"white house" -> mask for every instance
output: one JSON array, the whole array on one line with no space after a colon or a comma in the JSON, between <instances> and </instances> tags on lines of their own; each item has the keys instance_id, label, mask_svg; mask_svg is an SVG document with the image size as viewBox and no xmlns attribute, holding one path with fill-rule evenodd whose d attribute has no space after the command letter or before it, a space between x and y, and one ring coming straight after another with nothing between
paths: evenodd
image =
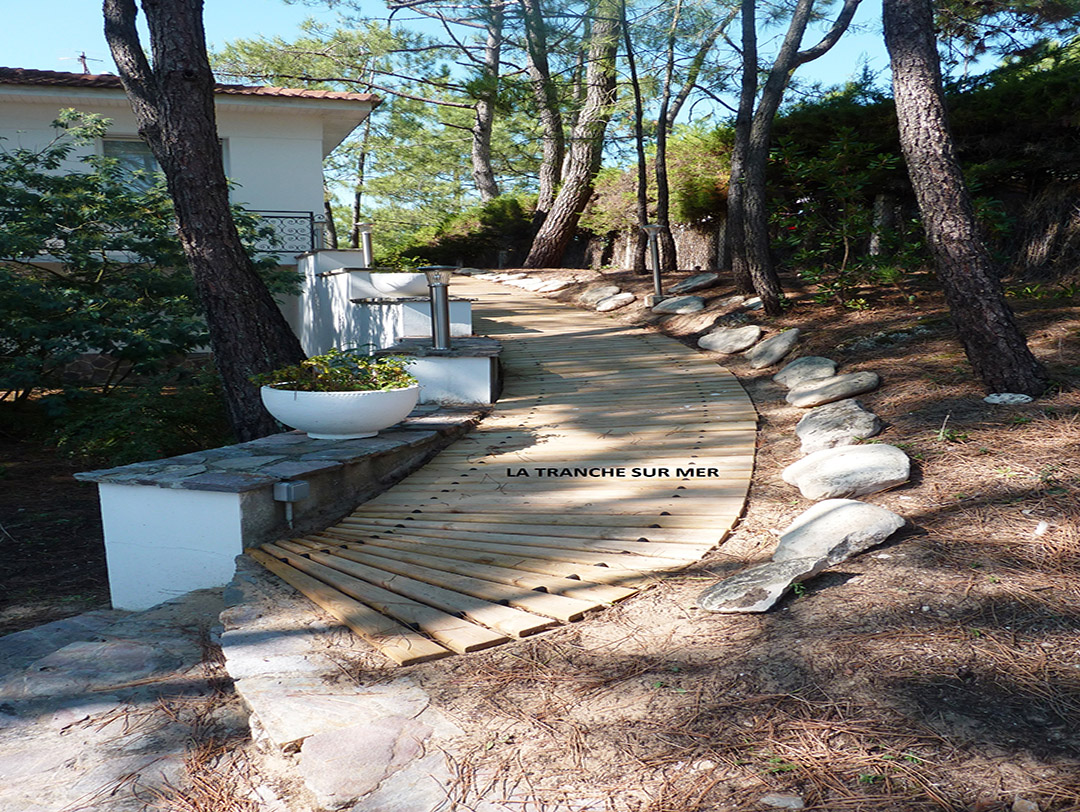
<instances>
[{"instance_id":1,"label":"white house","mask_svg":"<svg viewBox=\"0 0 1080 812\"><path fill-rule=\"evenodd\" d=\"M281 225L292 254L321 248L321 229L313 229L311 224L322 220L324 208L322 160L366 118L380 99L372 94L218 84L215 95L215 108L226 173L237 186L232 195L234 201L253 211L293 217L270 218ZM50 125L64 107L103 115L113 121L107 137L73 155L72 169L80 168L76 160L92 150L144 168L156 168L147 146L138 135L134 117L118 76L82 74L0 67L0 148L40 148L56 134Z\"/></svg>"},{"instance_id":2,"label":"white house","mask_svg":"<svg viewBox=\"0 0 1080 812\"><path fill-rule=\"evenodd\" d=\"M324 194L322 160L367 118L380 99L375 95L346 92L218 84L215 91L215 108L226 173L235 186L231 193L232 201L262 215L278 234L278 261L285 266L298 266L303 256L310 258L323 247ZM136 122L118 76L106 74L95 75L0 67L0 149L44 147L56 134L51 124L65 108L102 115L113 122L106 137L71 153L70 170L83 171L79 158L94 153L115 157L137 168L157 169L147 145L139 138ZM298 334L311 329L311 294L319 293L308 286L298 300L282 303L283 310ZM298 269L311 284L318 277L303 267ZM359 254L343 264L363 266Z\"/></svg>"}]
</instances>

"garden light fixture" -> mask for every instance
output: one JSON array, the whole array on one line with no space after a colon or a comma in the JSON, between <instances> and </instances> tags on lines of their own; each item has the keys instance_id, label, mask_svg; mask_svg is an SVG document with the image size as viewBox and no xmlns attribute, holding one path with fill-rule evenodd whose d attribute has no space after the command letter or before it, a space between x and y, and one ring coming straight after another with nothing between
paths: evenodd
<instances>
[{"instance_id":1,"label":"garden light fixture","mask_svg":"<svg viewBox=\"0 0 1080 812\"><path fill-rule=\"evenodd\" d=\"M446 350L450 348L450 320L448 286L452 273L456 268L452 266L433 266L420 266L427 279L430 295L432 334L432 347L437 350Z\"/></svg>"}]
</instances>

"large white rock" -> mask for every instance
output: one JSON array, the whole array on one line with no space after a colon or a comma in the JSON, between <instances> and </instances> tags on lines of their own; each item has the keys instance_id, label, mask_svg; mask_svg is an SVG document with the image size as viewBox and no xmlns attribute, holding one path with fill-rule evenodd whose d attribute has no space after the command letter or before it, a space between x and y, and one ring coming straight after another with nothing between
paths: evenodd
<instances>
[{"instance_id":1,"label":"large white rock","mask_svg":"<svg viewBox=\"0 0 1080 812\"><path fill-rule=\"evenodd\" d=\"M775 562L812 560L823 562L821 566L832 566L883 542L907 523L904 518L882 507L851 499L829 499L816 504L797 517L782 534L773 558Z\"/></svg>"},{"instance_id":2,"label":"large white rock","mask_svg":"<svg viewBox=\"0 0 1080 812\"><path fill-rule=\"evenodd\" d=\"M785 398L789 404L802 408L817 406L855 396L876 389L880 384L880 378L875 372L863 371L834 376L817 381L808 381L792 387Z\"/></svg>"},{"instance_id":3,"label":"large white rock","mask_svg":"<svg viewBox=\"0 0 1080 812\"><path fill-rule=\"evenodd\" d=\"M782 473L783 480L799 489L804 497L815 501L837 497L850 497L882 491L907 482L910 475L910 460L902 450L891 445L875 444L824 449L813 453L788 466Z\"/></svg>"},{"instance_id":4,"label":"large white rock","mask_svg":"<svg viewBox=\"0 0 1080 812\"><path fill-rule=\"evenodd\" d=\"M678 296L664 299L652 307L652 312L659 313L684 314L697 312L703 310L705 306L705 301L701 297L689 296Z\"/></svg>"},{"instance_id":5,"label":"large white rock","mask_svg":"<svg viewBox=\"0 0 1080 812\"><path fill-rule=\"evenodd\" d=\"M603 299L597 304L595 309L599 312L607 312L622 308L636 300L635 294L625 291Z\"/></svg>"},{"instance_id":6,"label":"large white rock","mask_svg":"<svg viewBox=\"0 0 1080 812\"><path fill-rule=\"evenodd\" d=\"M618 286L606 284L592 286L586 289L580 296L581 301L590 306L594 306L602 300L620 293L620 289Z\"/></svg>"},{"instance_id":7,"label":"large white rock","mask_svg":"<svg viewBox=\"0 0 1080 812\"><path fill-rule=\"evenodd\" d=\"M818 573L825 565L816 558L791 559L780 562L772 561L751 567L704 590L697 599L698 606L708 611L720 613L758 613L766 611L773 606L794 583L804 580Z\"/></svg>"},{"instance_id":8,"label":"large white rock","mask_svg":"<svg viewBox=\"0 0 1080 812\"><path fill-rule=\"evenodd\" d=\"M730 354L743 351L754 344L761 337L762 329L759 325L746 325L739 327L722 327L715 329L698 339L698 346L704 349L725 354Z\"/></svg>"},{"instance_id":9,"label":"large white rock","mask_svg":"<svg viewBox=\"0 0 1080 812\"><path fill-rule=\"evenodd\" d=\"M700 273L687 278L673 285L669 290L675 294L686 294L714 287L718 285L720 280L720 275L716 273Z\"/></svg>"},{"instance_id":10,"label":"large white rock","mask_svg":"<svg viewBox=\"0 0 1080 812\"><path fill-rule=\"evenodd\" d=\"M883 423L876 415L864 409L859 402L853 399L845 399L813 408L806 413L796 426L796 434L801 441L803 454L809 454L824 449L854 444L860 440L877 435L883 429Z\"/></svg>"},{"instance_id":11,"label":"large white rock","mask_svg":"<svg viewBox=\"0 0 1080 812\"><path fill-rule=\"evenodd\" d=\"M746 356L750 366L754 369L759 369L776 364L792 350L797 342L801 332L797 327L780 333L762 341L747 351Z\"/></svg>"},{"instance_id":12,"label":"large white rock","mask_svg":"<svg viewBox=\"0 0 1080 812\"><path fill-rule=\"evenodd\" d=\"M810 381L815 381L829 378L835 376L836 363L830 359L818 356L804 356L794 360L787 364L777 373L773 377L774 381L789 388Z\"/></svg>"}]
</instances>

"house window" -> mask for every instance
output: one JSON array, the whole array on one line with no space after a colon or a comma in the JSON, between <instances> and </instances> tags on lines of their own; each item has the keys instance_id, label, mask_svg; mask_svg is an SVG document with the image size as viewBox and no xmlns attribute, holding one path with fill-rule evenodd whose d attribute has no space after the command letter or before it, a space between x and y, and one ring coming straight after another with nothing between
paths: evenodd
<instances>
[{"instance_id":1,"label":"house window","mask_svg":"<svg viewBox=\"0 0 1080 812\"><path fill-rule=\"evenodd\" d=\"M142 189L149 188L155 180L150 176L160 171L160 167L147 144L140 139L130 138L104 138L102 142L102 153L105 157L117 160L120 167L125 173L131 175L135 186ZM142 172L137 177L135 172Z\"/></svg>"}]
</instances>

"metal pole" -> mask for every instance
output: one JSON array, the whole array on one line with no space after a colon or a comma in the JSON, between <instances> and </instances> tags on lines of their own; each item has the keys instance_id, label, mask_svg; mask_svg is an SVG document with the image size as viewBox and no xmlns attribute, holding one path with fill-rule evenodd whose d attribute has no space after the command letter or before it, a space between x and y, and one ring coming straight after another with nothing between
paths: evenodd
<instances>
[{"instance_id":1,"label":"metal pole","mask_svg":"<svg viewBox=\"0 0 1080 812\"><path fill-rule=\"evenodd\" d=\"M648 238L651 262L652 266L655 302L664 298L662 287L659 256L658 235L663 227L655 224L650 224L641 227L646 233Z\"/></svg>"},{"instance_id":2,"label":"metal pole","mask_svg":"<svg viewBox=\"0 0 1080 812\"><path fill-rule=\"evenodd\" d=\"M365 268L371 268L373 264L373 252L372 247L371 224L359 224L358 229L360 236L363 266Z\"/></svg>"},{"instance_id":3,"label":"metal pole","mask_svg":"<svg viewBox=\"0 0 1080 812\"><path fill-rule=\"evenodd\" d=\"M455 269L451 266L423 266L420 270L424 272L428 280L432 325L432 348L438 350L450 350L451 344L450 318L448 286L451 273Z\"/></svg>"}]
</instances>

